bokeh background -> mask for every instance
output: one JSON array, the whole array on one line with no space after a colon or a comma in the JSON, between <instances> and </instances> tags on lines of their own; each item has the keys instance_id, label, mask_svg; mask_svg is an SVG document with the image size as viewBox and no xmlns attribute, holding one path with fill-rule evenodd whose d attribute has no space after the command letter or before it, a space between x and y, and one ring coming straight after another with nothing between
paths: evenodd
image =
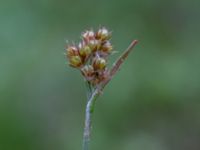
<instances>
[{"instance_id":1,"label":"bokeh background","mask_svg":"<svg viewBox=\"0 0 200 150\"><path fill-rule=\"evenodd\" d=\"M200 150L200 144L200 27L200 0L194 0L109 0L87 0L81 1L69 0L0 0L0 150L81 150L84 120L84 113L86 98L84 82L79 72L67 66L64 50L66 40L78 42L81 32L92 27L96 29L100 26L104 26L113 31L112 42L118 53L111 58L111 63L126 48L133 39L138 39L140 42L124 64L121 70L109 84L98 101L93 120L93 129L91 145L91 150Z\"/></svg>"}]
</instances>

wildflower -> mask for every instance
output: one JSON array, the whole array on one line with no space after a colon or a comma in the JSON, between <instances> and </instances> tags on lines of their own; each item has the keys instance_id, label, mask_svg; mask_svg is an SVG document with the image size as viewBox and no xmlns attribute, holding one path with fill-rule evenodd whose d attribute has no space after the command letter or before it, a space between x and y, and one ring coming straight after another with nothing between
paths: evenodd
<instances>
[{"instance_id":1,"label":"wildflower","mask_svg":"<svg viewBox=\"0 0 200 150\"><path fill-rule=\"evenodd\" d=\"M108 67L108 60L113 48L112 44L110 43L111 33L104 27L95 32L92 30L88 30L84 32L81 36L82 41L77 45L68 46L66 50L66 54L69 62L69 65L79 70L83 76L86 81L88 89L87 93L88 97L87 106L86 104L85 125L83 139L83 148L84 150L88 150L90 138L91 126L91 117L94 110L95 103L97 98L102 92L102 91L116 73L120 68L120 67L131 51L133 47L137 44L137 40L134 40L121 56L120 56L110 69Z\"/></svg>"},{"instance_id":2,"label":"wildflower","mask_svg":"<svg viewBox=\"0 0 200 150\"><path fill-rule=\"evenodd\" d=\"M118 63L116 63L112 69L108 69L108 65L107 60L108 60L111 53L112 53L113 47L110 41L111 36L111 32L110 32L104 27L96 31L90 30L85 31L81 36L81 40L78 45L73 45L71 46L69 45L66 50L66 54L69 62L69 65L79 70L87 81L95 88L102 84L106 83L107 81L111 79L111 76L113 76L121 63L123 62L121 58ZM137 42L133 43L134 44Z\"/></svg>"}]
</instances>

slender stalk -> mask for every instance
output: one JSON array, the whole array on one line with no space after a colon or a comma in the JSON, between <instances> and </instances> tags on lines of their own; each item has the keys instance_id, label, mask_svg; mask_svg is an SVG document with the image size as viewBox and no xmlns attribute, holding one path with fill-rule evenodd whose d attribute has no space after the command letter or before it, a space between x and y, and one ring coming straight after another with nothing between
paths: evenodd
<instances>
[{"instance_id":1,"label":"slender stalk","mask_svg":"<svg viewBox=\"0 0 200 150\"><path fill-rule=\"evenodd\" d=\"M99 94L100 94L98 90L94 90L94 91L91 95L87 102L85 116L85 125L83 137L83 150L89 150L90 135L91 133L92 117L93 111L94 113L94 108L96 100Z\"/></svg>"},{"instance_id":2,"label":"slender stalk","mask_svg":"<svg viewBox=\"0 0 200 150\"><path fill-rule=\"evenodd\" d=\"M87 81L85 81L86 87L87 92L86 90L87 95L87 99L88 101L92 93L92 88L91 84Z\"/></svg>"}]
</instances>

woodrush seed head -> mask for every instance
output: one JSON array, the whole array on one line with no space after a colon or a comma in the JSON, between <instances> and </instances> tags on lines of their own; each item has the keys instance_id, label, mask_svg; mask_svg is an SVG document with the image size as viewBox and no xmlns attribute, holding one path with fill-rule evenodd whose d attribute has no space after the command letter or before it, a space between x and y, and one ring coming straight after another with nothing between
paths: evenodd
<instances>
[{"instance_id":1,"label":"woodrush seed head","mask_svg":"<svg viewBox=\"0 0 200 150\"><path fill-rule=\"evenodd\" d=\"M82 32L81 38L82 36L82 41L77 45L79 46L72 45L74 46L68 46L67 51L67 57L69 61L70 66L71 66L80 70L85 79L94 86L96 86L105 80L108 75L107 60L112 51L112 45L109 40L111 37L111 32L109 32L106 28L102 28L95 32L92 30L88 30L83 33Z\"/></svg>"}]
</instances>

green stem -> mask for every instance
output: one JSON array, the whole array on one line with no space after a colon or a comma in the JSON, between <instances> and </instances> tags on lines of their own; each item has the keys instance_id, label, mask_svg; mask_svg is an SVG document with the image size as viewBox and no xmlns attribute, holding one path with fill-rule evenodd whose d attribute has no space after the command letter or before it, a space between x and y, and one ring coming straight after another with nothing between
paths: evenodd
<instances>
[{"instance_id":1,"label":"green stem","mask_svg":"<svg viewBox=\"0 0 200 150\"><path fill-rule=\"evenodd\" d=\"M84 82L86 83L87 92L86 90L87 94L87 99L89 100L90 97L92 93L92 86L89 81Z\"/></svg>"},{"instance_id":2,"label":"green stem","mask_svg":"<svg viewBox=\"0 0 200 150\"><path fill-rule=\"evenodd\" d=\"M94 111L94 108L96 100L99 94L99 91L98 90L94 90L94 91L91 95L87 102L85 116L85 125L83 137L83 150L89 150L89 145L90 139L91 129L92 119L92 115Z\"/></svg>"}]
</instances>

